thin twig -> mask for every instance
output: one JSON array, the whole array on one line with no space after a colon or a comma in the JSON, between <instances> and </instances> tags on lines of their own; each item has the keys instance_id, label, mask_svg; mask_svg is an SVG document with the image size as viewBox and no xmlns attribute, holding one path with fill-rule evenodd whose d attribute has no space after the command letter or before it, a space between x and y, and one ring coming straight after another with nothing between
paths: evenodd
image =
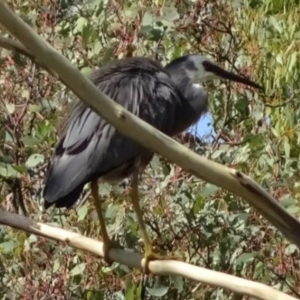
<instances>
[{"instance_id":1,"label":"thin twig","mask_svg":"<svg viewBox=\"0 0 300 300\"><path fill-rule=\"evenodd\" d=\"M16 212L16 213L20 213L25 216L27 216L28 215L24 202L22 191L22 183L20 179L18 178L10 178L12 179L7 179L5 180L8 185L10 186L12 193L12 200L14 208Z\"/></svg>"}]
</instances>

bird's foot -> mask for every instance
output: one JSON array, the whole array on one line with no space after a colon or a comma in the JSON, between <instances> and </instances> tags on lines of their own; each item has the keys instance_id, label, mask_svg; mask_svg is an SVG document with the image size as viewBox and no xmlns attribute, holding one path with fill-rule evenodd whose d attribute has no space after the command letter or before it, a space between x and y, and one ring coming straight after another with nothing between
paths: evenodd
<instances>
[{"instance_id":1,"label":"bird's foot","mask_svg":"<svg viewBox=\"0 0 300 300\"><path fill-rule=\"evenodd\" d=\"M104 259L106 263L110 266L111 266L114 261L111 260L109 256L109 252L112 248L119 249L123 249L123 248L117 241L108 239L110 240L103 241L104 245L103 247L104 255Z\"/></svg>"},{"instance_id":2,"label":"bird's foot","mask_svg":"<svg viewBox=\"0 0 300 300\"><path fill-rule=\"evenodd\" d=\"M171 256L164 255L154 252L152 248L145 250L145 252L144 257L142 261L142 268L144 273L148 275L149 274L151 273L149 268L149 264L151 261L160 260L179 260L182 258L178 256L169 255Z\"/></svg>"}]
</instances>

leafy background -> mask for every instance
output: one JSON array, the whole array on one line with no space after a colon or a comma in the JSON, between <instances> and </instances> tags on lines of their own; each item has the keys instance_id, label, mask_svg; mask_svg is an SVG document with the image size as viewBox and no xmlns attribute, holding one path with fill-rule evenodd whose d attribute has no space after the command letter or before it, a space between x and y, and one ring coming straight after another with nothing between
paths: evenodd
<instances>
[{"instance_id":1,"label":"leafy background","mask_svg":"<svg viewBox=\"0 0 300 300\"><path fill-rule=\"evenodd\" d=\"M299 0L171 1L166 0L98 1L52 0L24 1L8 0L9 6L46 40L65 56L85 74L97 67L113 59L137 55L148 56L161 60L163 64L182 54L201 52L227 69L250 77L265 87L265 95L241 85L222 81L206 84L210 97L210 126L205 120L176 138L199 154L247 173L277 198L289 212L298 217L300 192L299 167L300 140L298 121L300 113L299 98L299 55L300 43ZM157 155L147 169L140 184L142 203L149 232L158 251L178 254L188 262L201 266L261 282L294 296L300 296L299 250L289 242L242 199L228 192L194 177ZM43 212L42 190L45 171L57 138L57 132L65 114L68 104L75 98L62 84L23 56L0 49L0 203L5 209L22 213L24 206L32 218L78 232L96 239L102 239L88 186L74 211L52 209ZM110 268L101 260L67 246L5 227L0 227L0 298L5 299L138 299L145 299L249 299L223 289L195 283L179 277L144 278L140 272L115 263ZM128 185L112 186L103 184L98 191L105 200L106 219L110 236L116 238L126 247L142 251L135 216L128 196ZM9 35L2 30L4 37Z\"/></svg>"}]
</instances>

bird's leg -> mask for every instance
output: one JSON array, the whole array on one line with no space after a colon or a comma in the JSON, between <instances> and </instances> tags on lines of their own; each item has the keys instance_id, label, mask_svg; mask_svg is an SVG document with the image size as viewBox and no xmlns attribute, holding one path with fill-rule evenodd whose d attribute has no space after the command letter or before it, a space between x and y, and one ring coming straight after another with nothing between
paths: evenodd
<instances>
[{"instance_id":1,"label":"bird's leg","mask_svg":"<svg viewBox=\"0 0 300 300\"><path fill-rule=\"evenodd\" d=\"M91 182L91 188L94 201L99 220L103 239L104 247L104 257L105 261L109 264L113 263L112 262L109 257L109 249L112 248L120 248L120 245L116 243L110 239L108 234L107 231L103 214L102 209L102 201L99 196L98 191L98 185L97 180L95 180Z\"/></svg>"},{"instance_id":2,"label":"bird's leg","mask_svg":"<svg viewBox=\"0 0 300 300\"><path fill-rule=\"evenodd\" d=\"M140 208L138 192L138 170L134 171L133 176L131 187L131 195L133 206L137 216L138 221L140 228L142 238L144 242L145 250L145 256L144 254L145 263L143 264L143 268L145 273L150 273L149 271L148 264L151 260L155 260L168 259L167 257L159 256L161 255L155 253L153 250L151 242L147 232L145 224L143 220L143 212L141 208Z\"/></svg>"},{"instance_id":3,"label":"bird's leg","mask_svg":"<svg viewBox=\"0 0 300 300\"><path fill-rule=\"evenodd\" d=\"M149 251L151 254L152 248L151 241L150 241L143 218L143 212L141 208L140 209L138 190L138 171L134 171L133 176L131 187L131 195L133 204L137 217L143 241L144 241L146 255Z\"/></svg>"}]
</instances>

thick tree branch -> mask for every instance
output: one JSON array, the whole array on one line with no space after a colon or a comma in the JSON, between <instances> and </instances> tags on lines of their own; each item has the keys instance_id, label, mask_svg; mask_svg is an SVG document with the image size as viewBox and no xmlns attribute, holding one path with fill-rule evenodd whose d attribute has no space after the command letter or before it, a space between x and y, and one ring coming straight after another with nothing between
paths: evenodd
<instances>
[{"instance_id":1,"label":"thick tree branch","mask_svg":"<svg viewBox=\"0 0 300 300\"><path fill-rule=\"evenodd\" d=\"M146 147L161 154L170 160L196 176L202 179L227 189L232 192L244 198L287 237L292 242L296 244L300 249L300 222L292 216L269 194L259 185L249 177L240 172L201 157L132 114L109 98L99 90L89 79L85 77L64 57L58 53L48 44L44 41L24 22L15 14L0 0L0 22L7 30L24 44L27 48L43 65L57 73L65 85L73 91L83 101L110 123L120 132L126 136L135 140Z\"/></svg>"},{"instance_id":2,"label":"thick tree branch","mask_svg":"<svg viewBox=\"0 0 300 300\"><path fill-rule=\"evenodd\" d=\"M214 271L188 264L183 262L172 260L166 260L162 261L151 261L149 264L149 269L153 274L160 275L176 275L183 276L190 279L211 285L217 286L228 289L237 293L263 300L295 300L296 298L275 290L263 284L243 279L230 275ZM64 242L75 248L88 252L97 256L103 257L103 243L70 231L40 223L26 217L8 212L0 208L0 224L5 225L54 240ZM110 249L109 254L110 259L116 262L127 265L132 268L137 268L141 269L143 257L139 254L133 252L119 249Z\"/></svg>"}]
</instances>

